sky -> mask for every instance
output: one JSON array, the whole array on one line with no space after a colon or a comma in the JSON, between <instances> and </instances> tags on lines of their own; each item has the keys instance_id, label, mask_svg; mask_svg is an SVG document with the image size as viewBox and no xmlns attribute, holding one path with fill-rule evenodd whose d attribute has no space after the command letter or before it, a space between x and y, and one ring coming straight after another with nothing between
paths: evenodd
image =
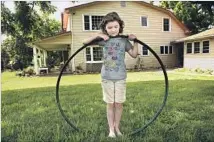
<instances>
[{"instance_id":1,"label":"sky","mask_svg":"<svg viewBox=\"0 0 214 142\"><path fill-rule=\"evenodd\" d=\"M69 1L51 1L52 5L56 6L57 7L57 11L53 14L49 16L52 18L56 18L55 19L61 22L61 12L63 12L65 8L66 8L72 5L73 4ZM9 8L12 12L15 12L14 7L14 2L12 1L5 1L5 6ZM1 44L5 38L6 40L6 36L5 35L1 35Z\"/></svg>"},{"instance_id":2,"label":"sky","mask_svg":"<svg viewBox=\"0 0 214 142\"><path fill-rule=\"evenodd\" d=\"M66 8L72 5L73 4L69 1L51 1L51 4L57 7L57 11L53 14L50 16L56 19L57 20L61 21L61 12L63 12L65 8ZM10 1L6 1L5 4L5 6L9 8L13 13L14 11L14 2Z\"/></svg>"},{"instance_id":3,"label":"sky","mask_svg":"<svg viewBox=\"0 0 214 142\"><path fill-rule=\"evenodd\" d=\"M51 4L57 7L57 11L53 14L53 17L58 20L61 21L61 12L63 12L65 8L66 8L72 5L72 3L68 1L54 1L50 2L53 3Z\"/></svg>"}]
</instances>

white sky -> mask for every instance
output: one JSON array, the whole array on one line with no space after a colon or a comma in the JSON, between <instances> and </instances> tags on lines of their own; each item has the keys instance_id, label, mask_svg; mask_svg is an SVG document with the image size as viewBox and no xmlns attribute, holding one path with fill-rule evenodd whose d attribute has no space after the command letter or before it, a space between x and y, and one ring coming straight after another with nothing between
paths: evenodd
<instances>
[{"instance_id":1,"label":"white sky","mask_svg":"<svg viewBox=\"0 0 214 142\"><path fill-rule=\"evenodd\" d=\"M57 11L53 14L50 16L56 19L57 20L61 21L61 12L63 12L65 8L66 8L72 5L73 4L69 1L51 1L51 4L57 7ZM9 8L13 13L14 11L14 2L10 1L6 1L8 2L5 2L5 6Z\"/></svg>"}]
</instances>

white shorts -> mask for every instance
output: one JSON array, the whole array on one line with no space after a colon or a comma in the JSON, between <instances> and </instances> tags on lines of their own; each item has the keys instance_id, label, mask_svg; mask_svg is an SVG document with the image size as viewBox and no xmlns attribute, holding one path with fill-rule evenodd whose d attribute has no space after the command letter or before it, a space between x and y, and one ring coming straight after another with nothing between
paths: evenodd
<instances>
[{"instance_id":1,"label":"white shorts","mask_svg":"<svg viewBox=\"0 0 214 142\"><path fill-rule=\"evenodd\" d=\"M107 103L112 103L116 102L117 103L121 103L125 102L126 98L126 80L120 80L116 81L108 80L103 79L102 82L103 98L103 100Z\"/></svg>"}]
</instances>

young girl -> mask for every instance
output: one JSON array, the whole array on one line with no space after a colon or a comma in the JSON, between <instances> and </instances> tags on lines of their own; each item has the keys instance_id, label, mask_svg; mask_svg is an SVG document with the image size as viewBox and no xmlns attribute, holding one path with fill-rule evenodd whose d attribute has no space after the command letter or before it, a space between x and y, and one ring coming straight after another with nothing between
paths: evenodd
<instances>
[{"instance_id":1,"label":"young girl","mask_svg":"<svg viewBox=\"0 0 214 142\"><path fill-rule=\"evenodd\" d=\"M103 58L104 62L101 70L102 84L103 95L103 99L107 104L107 117L109 128L109 137L115 137L115 131L118 136L122 135L119 128L123 107L123 104L126 99L126 68L124 60L125 58L125 52L127 52L131 57L136 58L138 53L137 43L134 43L134 48L129 41L134 39L137 37L132 34L128 36L129 40L121 37L115 37L123 32L124 23L116 12L112 12L105 15L100 25L101 33L96 34L83 42L85 45L98 37L105 39L102 41L97 43L98 45L103 46ZM116 38L110 38L114 37Z\"/></svg>"}]
</instances>

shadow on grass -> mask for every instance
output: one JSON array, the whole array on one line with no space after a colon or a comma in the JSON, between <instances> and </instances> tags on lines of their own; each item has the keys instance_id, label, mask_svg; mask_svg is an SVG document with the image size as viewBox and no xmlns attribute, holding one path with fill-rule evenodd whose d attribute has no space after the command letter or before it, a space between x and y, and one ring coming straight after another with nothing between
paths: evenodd
<instances>
[{"instance_id":1,"label":"shadow on grass","mask_svg":"<svg viewBox=\"0 0 214 142\"><path fill-rule=\"evenodd\" d=\"M2 91L2 109L1 113L2 119L2 141L88 141L112 141L111 139L107 139L108 131L105 104L102 100L102 93L100 84L84 84L86 85L64 86L60 86L60 101L66 114L82 131L81 133L75 132L63 119L57 107L55 97L55 87L43 88L37 88L8 91ZM214 132L214 107L213 103L214 81L200 80L176 80L174 81L169 81L169 94L166 107L154 123L148 127L145 131L138 134L132 137L128 137L127 134L134 130L143 126L148 120L152 118L162 103L164 94L164 86L163 81L134 82L127 84L127 100L124 104L124 110L123 117L121 121L121 129L125 136L114 141L190 141L212 141L214 138L213 134Z\"/></svg>"}]
</instances>

